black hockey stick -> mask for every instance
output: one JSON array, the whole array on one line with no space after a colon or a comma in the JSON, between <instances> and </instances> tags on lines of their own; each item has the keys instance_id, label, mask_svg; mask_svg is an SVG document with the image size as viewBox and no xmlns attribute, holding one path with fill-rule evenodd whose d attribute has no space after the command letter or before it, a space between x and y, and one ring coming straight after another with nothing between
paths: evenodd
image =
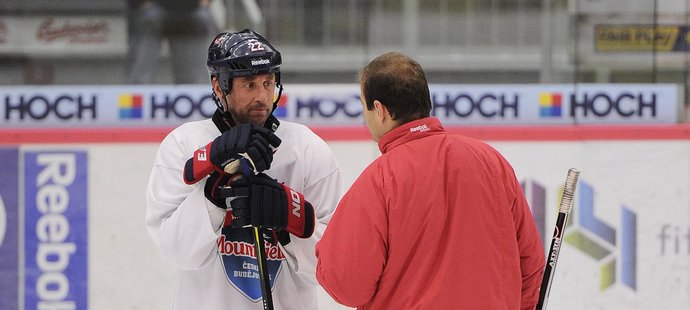
<instances>
[{"instance_id":1,"label":"black hockey stick","mask_svg":"<svg viewBox=\"0 0 690 310\"><path fill-rule=\"evenodd\" d=\"M233 227L241 227L245 229L251 228L254 240L255 257L259 268L259 278L264 310L274 310L270 281L270 276L267 265L267 261L264 237L260 227L252 226L249 219L248 210L244 207L236 208L234 200L228 203L233 213ZM223 186L221 189L221 196L226 198L245 198L249 197L249 189L246 187L234 188L230 186Z\"/></svg>"},{"instance_id":2,"label":"black hockey stick","mask_svg":"<svg viewBox=\"0 0 690 310\"><path fill-rule=\"evenodd\" d=\"M230 186L222 186L220 196L226 198L226 202L230 209L233 213L233 218L232 223L233 227L241 227L245 229L251 228L254 239L254 256L259 267L259 283L261 287L261 297L263 300L264 310L273 310L273 297L271 294L271 276L268 270L268 263L266 260L266 246L263 233L261 231L261 227L252 226L250 222L247 206L240 207L235 205L235 198L242 198L247 199L249 196L249 187L239 187L235 188ZM241 178L238 174L235 179ZM229 198L233 199L229 202L227 202Z\"/></svg>"},{"instance_id":3,"label":"black hockey stick","mask_svg":"<svg viewBox=\"0 0 690 310\"><path fill-rule=\"evenodd\" d=\"M274 309L271 290L270 279L270 275L268 271L264 239L259 227L252 227L254 233L255 241L255 246L256 258L259 265L259 269L261 289L262 293L263 305L263 310L272 310Z\"/></svg>"},{"instance_id":4,"label":"black hockey stick","mask_svg":"<svg viewBox=\"0 0 690 310\"><path fill-rule=\"evenodd\" d=\"M560 202L559 211L554 232L549 251L550 255L548 255L539 293L539 298L536 309L541 310L545 309L553 279L556 265L561 247L561 243L569 214L570 214L573 204L573 199L580 171L572 167L568 172L564 187L563 193Z\"/></svg>"}]
</instances>

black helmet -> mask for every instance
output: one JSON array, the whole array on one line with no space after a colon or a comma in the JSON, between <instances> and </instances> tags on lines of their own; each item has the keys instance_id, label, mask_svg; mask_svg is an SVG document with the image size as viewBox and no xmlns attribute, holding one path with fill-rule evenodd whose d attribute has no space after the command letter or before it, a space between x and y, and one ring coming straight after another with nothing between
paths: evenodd
<instances>
[{"instance_id":1,"label":"black helmet","mask_svg":"<svg viewBox=\"0 0 690 310\"><path fill-rule=\"evenodd\" d=\"M221 33L216 36L209 47L207 65L211 76L215 76L218 80L221 88L226 93L230 91L232 87L232 78L239 77L270 73L275 73L278 87L281 87L280 82L280 67L282 61L280 52L270 45L268 41L260 35L249 29L242 30L244 31L234 33L226 32Z\"/></svg>"}]
</instances>

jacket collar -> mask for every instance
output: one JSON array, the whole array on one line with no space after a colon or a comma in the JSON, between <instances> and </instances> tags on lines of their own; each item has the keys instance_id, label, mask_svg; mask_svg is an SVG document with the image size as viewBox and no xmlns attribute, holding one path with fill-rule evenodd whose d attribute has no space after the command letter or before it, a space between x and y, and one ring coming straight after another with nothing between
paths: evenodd
<instances>
[{"instance_id":1,"label":"jacket collar","mask_svg":"<svg viewBox=\"0 0 690 310\"><path fill-rule=\"evenodd\" d=\"M397 146L409 141L444 132L445 130L438 119L434 117L427 117L406 123L385 133L378 142L378 146L381 153L385 153L391 150Z\"/></svg>"}]
</instances>

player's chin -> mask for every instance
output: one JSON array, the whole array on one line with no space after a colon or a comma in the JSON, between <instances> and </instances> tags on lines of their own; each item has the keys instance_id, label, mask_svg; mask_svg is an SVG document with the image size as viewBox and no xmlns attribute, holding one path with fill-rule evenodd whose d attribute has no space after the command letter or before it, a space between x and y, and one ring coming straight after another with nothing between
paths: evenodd
<instances>
[{"instance_id":1,"label":"player's chin","mask_svg":"<svg viewBox=\"0 0 690 310\"><path fill-rule=\"evenodd\" d=\"M258 112L254 113L250 113L248 116L248 120L249 119L251 123L258 125L263 125L266 121L270 115L270 113L266 112Z\"/></svg>"}]
</instances>

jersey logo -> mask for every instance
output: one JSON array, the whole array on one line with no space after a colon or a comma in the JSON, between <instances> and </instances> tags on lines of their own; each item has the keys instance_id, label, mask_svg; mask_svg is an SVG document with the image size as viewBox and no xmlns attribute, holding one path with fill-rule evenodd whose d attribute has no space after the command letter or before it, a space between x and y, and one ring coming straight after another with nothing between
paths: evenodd
<instances>
[{"instance_id":1,"label":"jersey logo","mask_svg":"<svg viewBox=\"0 0 690 310\"><path fill-rule=\"evenodd\" d=\"M256 259L254 241L251 228L233 228L229 226L222 229L222 233L217 242L219 254L229 283L243 295L253 302L258 302L262 298L260 282L259 264ZM273 245L266 241L265 245L267 262L267 269L269 273L271 291L274 289L275 279L279 276L282 269L282 263L286 258L279 245Z\"/></svg>"}]
</instances>

